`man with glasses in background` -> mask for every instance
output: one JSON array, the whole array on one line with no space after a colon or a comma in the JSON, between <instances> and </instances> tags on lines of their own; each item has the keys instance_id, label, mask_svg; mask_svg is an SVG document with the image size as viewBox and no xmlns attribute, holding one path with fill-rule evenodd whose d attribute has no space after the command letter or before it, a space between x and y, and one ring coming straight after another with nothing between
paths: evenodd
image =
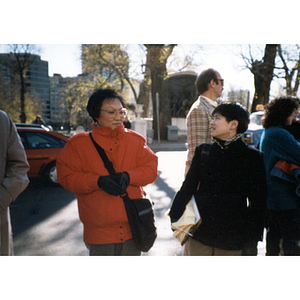
<instances>
[{"instance_id":1,"label":"man with glasses in background","mask_svg":"<svg viewBox=\"0 0 300 300\"><path fill-rule=\"evenodd\" d=\"M194 102L189 111L187 117L187 131L188 153L187 159L186 163L185 174L186 175L190 167L194 154L196 147L202 143L211 142L211 138L210 129L209 125L212 119L211 113L217 105L216 100L220 97L223 90L224 84L224 79L222 79L220 74L215 70L210 68L201 72L198 76L195 83L199 95L198 99Z\"/></svg>"}]
</instances>

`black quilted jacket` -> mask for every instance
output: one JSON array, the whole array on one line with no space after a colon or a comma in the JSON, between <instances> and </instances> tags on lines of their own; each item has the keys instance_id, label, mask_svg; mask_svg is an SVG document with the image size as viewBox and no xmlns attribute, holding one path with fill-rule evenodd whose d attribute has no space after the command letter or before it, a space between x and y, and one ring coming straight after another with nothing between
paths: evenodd
<instances>
[{"instance_id":1,"label":"black quilted jacket","mask_svg":"<svg viewBox=\"0 0 300 300\"><path fill-rule=\"evenodd\" d=\"M263 158L263 154L257 150L245 144L241 138L230 144L222 147L222 143L213 143L208 156L202 170L200 169L201 159L201 152L203 144L197 147L195 153L190 169L182 186L173 201L170 212L171 221L175 223L181 216L192 195L194 195L202 219L202 223L194 235L194 238L198 241L209 246L227 250L239 250L243 248L244 243L248 240L262 240L263 231L265 223L266 210L267 188L266 178ZM199 182L201 182L199 190L197 189Z\"/></svg>"}]
</instances>

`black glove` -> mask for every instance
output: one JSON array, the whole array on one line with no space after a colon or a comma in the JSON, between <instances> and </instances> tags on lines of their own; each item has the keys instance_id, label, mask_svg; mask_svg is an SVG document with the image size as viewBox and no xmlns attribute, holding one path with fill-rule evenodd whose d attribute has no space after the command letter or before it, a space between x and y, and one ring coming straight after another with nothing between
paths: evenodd
<instances>
[{"instance_id":1,"label":"black glove","mask_svg":"<svg viewBox=\"0 0 300 300\"><path fill-rule=\"evenodd\" d=\"M110 177L112 176L110 175L106 175L108 176L100 176L98 179L98 184L99 188L100 188L109 194L115 196L122 194L122 186Z\"/></svg>"},{"instance_id":2,"label":"black glove","mask_svg":"<svg viewBox=\"0 0 300 300\"><path fill-rule=\"evenodd\" d=\"M121 178L120 185L121 183L121 191L122 191L121 195L125 193L128 186L130 182L130 178L128 173L127 172L123 172Z\"/></svg>"},{"instance_id":3,"label":"black glove","mask_svg":"<svg viewBox=\"0 0 300 300\"><path fill-rule=\"evenodd\" d=\"M111 174L111 179L115 181L115 182L121 186L121 191L120 195L124 194L125 193L130 181L130 178L128 173L126 172L122 172L124 173L117 173Z\"/></svg>"}]
</instances>

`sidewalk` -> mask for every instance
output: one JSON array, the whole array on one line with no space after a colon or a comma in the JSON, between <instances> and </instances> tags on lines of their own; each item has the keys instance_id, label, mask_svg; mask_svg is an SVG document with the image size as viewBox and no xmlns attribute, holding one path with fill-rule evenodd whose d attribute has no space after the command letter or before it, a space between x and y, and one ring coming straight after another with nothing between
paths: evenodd
<instances>
[{"instance_id":1,"label":"sidewalk","mask_svg":"<svg viewBox=\"0 0 300 300\"><path fill-rule=\"evenodd\" d=\"M153 152L164 151L186 151L187 149L187 137L185 136L178 136L178 140L176 141L171 141L161 140L159 144L158 141L159 140L153 140L152 143L148 143L148 145L152 150Z\"/></svg>"}]
</instances>

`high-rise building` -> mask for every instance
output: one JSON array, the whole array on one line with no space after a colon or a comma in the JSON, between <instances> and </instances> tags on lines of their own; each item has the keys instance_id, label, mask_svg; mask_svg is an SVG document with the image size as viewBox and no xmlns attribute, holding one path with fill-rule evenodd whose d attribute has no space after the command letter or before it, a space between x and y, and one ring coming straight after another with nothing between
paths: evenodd
<instances>
[{"instance_id":1,"label":"high-rise building","mask_svg":"<svg viewBox=\"0 0 300 300\"><path fill-rule=\"evenodd\" d=\"M26 74L26 83L28 90L33 97L38 100L41 109L41 113L43 117L46 122L51 120L50 92L49 80L48 71L48 61L41 60L40 56L36 56L36 58Z\"/></svg>"},{"instance_id":2,"label":"high-rise building","mask_svg":"<svg viewBox=\"0 0 300 300\"><path fill-rule=\"evenodd\" d=\"M39 113L41 114L43 118L46 122L51 119L50 108L50 92L48 70L48 61L43 61L39 55L29 54L24 54L20 53L19 56L20 60L24 59L25 55L28 57L29 56L31 62L25 76L25 81L26 93L30 94L33 99L36 100L40 109ZM4 76L7 81L11 80L16 82L20 80L20 79L17 73L18 71L17 62L15 54L11 53L4 54L0 54L0 70Z\"/></svg>"},{"instance_id":3,"label":"high-rise building","mask_svg":"<svg viewBox=\"0 0 300 300\"><path fill-rule=\"evenodd\" d=\"M78 77L67 77L65 78L60 75L62 74L53 74L53 77L49 77L50 85L50 91L51 113L51 124L54 129L62 129L70 125L68 123L70 111L69 113L68 109L64 105L65 99L66 101L67 96L65 92L68 87L72 84L78 81Z\"/></svg>"}]
</instances>

